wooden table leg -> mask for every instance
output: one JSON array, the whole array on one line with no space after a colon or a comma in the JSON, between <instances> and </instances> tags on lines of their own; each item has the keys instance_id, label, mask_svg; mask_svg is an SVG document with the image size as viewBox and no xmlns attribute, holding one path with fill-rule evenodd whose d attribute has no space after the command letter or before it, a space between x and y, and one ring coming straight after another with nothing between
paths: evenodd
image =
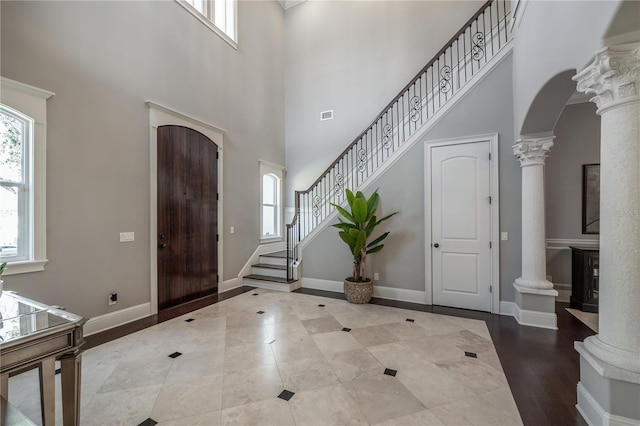
<instances>
[{"instance_id":1,"label":"wooden table leg","mask_svg":"<svg viewBox=\"0 0 640 426\"><path fill-rule=\"evenodd\" d=\"M81 360L82 354L78 352L73 354L66 355L61 358L61 373L63 417L63 422L64 426L78 426L80 423L80 405L81 383Z\"/></svg>"},{"instance_id":2,"label":"wooden table leg","mask_svg":"<svg viewBox=\"0 0 640 426\"><path fill-rule=\"evenodd\" d=\"M4 374L0 376L0 397L2 397L8 400L8 388L9 374Z\"/></svg>"},{"instance_id":3,"label":"wooden table leg","mask_svg":"<svg viewBox=\"0 0 640 426\"><path fill-rule=\"evenodd\" d=\"M42 422L44 426L55 425L55 357L45 358L39 365L40 387L41 409Z\"/></svg>"}]
</instances>

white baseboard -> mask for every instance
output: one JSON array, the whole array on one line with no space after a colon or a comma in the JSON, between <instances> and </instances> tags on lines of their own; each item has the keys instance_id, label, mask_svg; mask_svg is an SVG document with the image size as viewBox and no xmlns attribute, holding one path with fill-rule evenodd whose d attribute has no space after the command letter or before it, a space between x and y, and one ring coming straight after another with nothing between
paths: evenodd
<instances>
[{"instance_id":1,"label":"white baseboard","mask_svg":"<svg viewBox=\"0 0 640 426\"><path fill-rule=\"evenodd\" d=\"M639 424L637 420L611 414L605 411L580 381L577 386L578 402L576 405L578 411L589 426L630 426Z\"/></svg>"},{"instance_id":2,"label":"white baseboard","mask_svg":"<svg viewBox=\"0 0 640 426\"><path fill-rule=\"evenodd\" d=\"M151 315L151 306L150 302L123 309L106 314L90 318L85 324L83 328L83 334L87 336L116 327Z\"/></svg>"},{"instance_id":3,"label":"white baseboard","mask_svg":"<svg viewBox=\"0 0 640 426\"><path fill-rule=\"evenodd\" d=\"M223 281L218 291L221 293L237 288L243 285L243 281L242 278L234 278L232 279Z\"/></svg>"},{"instance_id":4,"label":"white baseboard","mask_svg":"<svg viewBox=\"0 0 640 426\"><path fill-rule=\"evenodd\" d=\"M422 291L411 290L379 286L374 285L374 289L373 296L384 299L391 300L423 304L426 304L426 293ZM343 293L344 289L344 285L342 281L336 281L302 277L302 287L335 292Z\"/></svg>"},{"instance_id":5,"label":"white baseboard","mask_svg":"<svg viewBox=\"0 0 640 426\"><path fill-rule=\"evenodd\" d=\"M557 315L553 313L525 310L521 309L516 303L512 303L515 307L515 314L514 316L517 322L521 325L557 330Z\"/></svg>"},{"instance_id":6,"label":"white baseboard","mask_svg":"<svg viewBox=\"0 0 640 426\"><path fill-rule=\"evenodd\" d=\"M572 292L572 288L571 284L559 283L554 283L554 287L558 292L558 296L556 297L556 301L561 302L569 303Z\"/></svg>"},{"instance_id":7,"label":"white baseboard","mask_svg":"<svg viewBox=\"0 0 640 426\"><path fill-rule=\"evenodd\" d=\"M518 309L516 302L502 301L500 303L500 309L499 311L500 315L511 316L515 317L516 315L517 307Z\"/></svg>"},{"instance_id":8,"label":"white baseboard","mask_svg":"<svg viewBox=\"0 0 640 426\"><path fill-rule=\"evenodd\" d=\"M299 288L300 288L301 284L299 280L291 283L284 283L274 282L263 280L256 280L248 278L243 278L244 285L275 291L291 292Z\"/></svg>"}]
</instances>

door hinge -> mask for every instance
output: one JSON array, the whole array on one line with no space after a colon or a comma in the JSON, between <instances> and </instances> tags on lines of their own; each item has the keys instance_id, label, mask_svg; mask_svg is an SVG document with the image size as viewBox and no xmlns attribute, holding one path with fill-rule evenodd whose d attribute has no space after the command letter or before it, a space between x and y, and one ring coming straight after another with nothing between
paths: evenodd
<instances>
[{"instance_id":1,"label":"door hinge","mask_svg":"<svg viewBox=\"0 0 640 426\"><path fill-rule=\"evenodd\" d=\"M492 243L490 240L489 245L490 250L492 247Z\"/></svg>"},{"instance_id":2,"label":"door hinge","mask_svg":"<svg viewBox=\"0 0 640 426\"><path fill-rule=\"evenodd\" d=\"M490 293L492 293L492 285L489 286Z\"/></svg>"},{"instance_id":3,"label":"door hinge","mask_svg":"<svg viewBox=\"0 0 640 426\"><path fill-rule=\"evenodd\" d=\"M217 275L216 278L216 283L219 283L219 275Z\"/></svg>"},{"instance_id":4,"label":"door hinge","mask_svg":"<svg viewBox=\"0 0 640 426\"><path fill-rule=\"evenodd\" d=\"M219 234L217 234L216 237L216 241L219 242Z\"/></svg>"},{"instance_id":5,"label":"door hinge","mask_svg":"<svg viewBox=\"0 0 640 426\"><path fill-rule=\"evenodd\" d=\"M489 160L493 159L492 158L490 151L488 154Z\"/></svg>"},{"instance_id":6,"label":"door hinge","mask_svg":"<svg viewBox=\"0 0 640 426\"><path fill-rule=\"evenodd\" d=\"M488 197L489 204L492 204L492 198L493 197L489 196Z\"/></svg>"},{"instance_id":7,"label":"door hinge","mask_svg":"<svg viewBox=\"0 0 640 426\"><path fill-rule=\"evenodd\" d=\"M219 193L217 193L216 196L216 201L219 201Z\"/></svg>"},{"instance_id":8,"label":"door hinge","mask_svg":"<svg viewBox=\"0 0 640 426\"><path fill-rule=\"evenodd\" d=\"M219 159L219 152L216 152L216 159Z\"/></svg>"}]
</instances>

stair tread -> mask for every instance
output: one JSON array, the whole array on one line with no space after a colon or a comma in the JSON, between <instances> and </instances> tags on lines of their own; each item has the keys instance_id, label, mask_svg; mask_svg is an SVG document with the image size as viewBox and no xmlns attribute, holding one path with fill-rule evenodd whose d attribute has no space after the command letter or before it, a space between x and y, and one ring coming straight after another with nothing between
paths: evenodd
<instances>
[{"instance_id":1,"label":"stair tread","mask_svg":"<svg viewBox=\"0 0 640 426\"><path fill-rule=\"evenodd\" d=\"M298 281L293 279L289 280L285 278L276 277L256 274L252 274L242 277L246 279L251 279L265 281L269 281L288 284L296 281Z\"/></svg>"},{"instance_id":2,"label":"stair tread","mask_svg":"<svg viewBox=\"0 0 640 426\"><path fill-rule=\"evenodd\" d=\"M288 251L284 250L282 251L281 251L270 253L260 255L260 256L265 257L284 258L288 257L287 256L287 252Z\"/></svg>"},{"instance_id":3,"label":"stair tread","mask_svg":"<svg viewBox=\"0 0 640 426\"><path fill-rule=\"evenodd\" d=\"M285 270L288 268L284 265L280 265L266 264L259 263L257 264L253 264L252 267L258 267L270 269L279 270Z\"/></svg>"}]
</instances>

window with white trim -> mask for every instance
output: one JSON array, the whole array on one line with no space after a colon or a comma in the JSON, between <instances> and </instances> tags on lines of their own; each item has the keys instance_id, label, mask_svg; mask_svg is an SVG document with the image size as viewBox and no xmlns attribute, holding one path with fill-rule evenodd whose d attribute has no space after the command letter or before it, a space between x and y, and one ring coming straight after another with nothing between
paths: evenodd
<instances>
[{"instance_id":1,"label":"window with white trim","mask_svg":"<svg viewBox=\"0 0 640 426\"><path fill-rule=\"evenodd\" d=\"M280 240L282 237L282 224L283 220L282 205L282 193L284 169L283 167L268 162L260 161L260 204L261 242L267 242L273 240Z\"/></svg>"},{"instance_id":2,"label":"window with white trim","mask_svg":"<svg viewBox=\"0 0 640 426\"><path fill-rule=\"evenodd\" d=\"M175 0L192 14L237 49L237 0Z\"/></svg>"},{"instance_id":3,"label":"window with white trim","mask_svg":"<svg viewBox=\"0 0 640 426\"><path fill-rule=\"evenodd\" d=\"M46 101L53 93L4 78L1 78L0 116L0 261L9 263L5 274L9 275L43 270L46 263L46 199L45 188L46 180Z\"/></svg>"}]
</instances>

